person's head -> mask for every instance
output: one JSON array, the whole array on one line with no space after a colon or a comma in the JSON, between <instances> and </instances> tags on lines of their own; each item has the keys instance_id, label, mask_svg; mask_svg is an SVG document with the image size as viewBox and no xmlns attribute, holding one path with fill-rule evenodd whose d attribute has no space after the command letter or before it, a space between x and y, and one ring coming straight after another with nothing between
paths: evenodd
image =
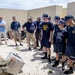
<instances>
[{"instance_id":1,"label":"person's head","mask_svg":"<svg viewBox=\"0 0 75 75\"><path fill-rule=\"evenodd\" d=\"M48 20L51 21L51 16L50 17L49 15Z\"/></svg>"},{"instance_id":2,"label":"person's head","mask_svg":"<svg viewBox=\"0 0 75 75\"><path fill-rule=\"evenodd\" d=\"M46 22L48 21L48 15L47 14L43 14L42 17L43 21Z\"/></svg>"},{"instance_id":3,"label":"person's head","mask_svg":"<svg viewBox=\"0 0 75 75\"><path fill-rule=\"evenodd\" d=\"M54 19L55 23L59 23L57 22L61 19L60 18L59 16L55 16Z\"/></svg>"},{"instance_id":4,"label":"person's head","mask_svg":"<svg viewBox=\"0 0 75 75\"><path fill-rule=\"evenodd\" d=\"M41 17L38 17L37 20L39 23L41 21Z\"/></svg>"},{"instance_id":5,"label":"person's head","mask_svg":"<svg viewBox=\"0 0 75 75\"><path fill-rule=\"evenodd\" d=\"M58 27L61 29L65 28L64 27L64 22L65 24L64 20L59 20L58 23Z\"/></svg>"},{"instance_id":6,"label":"person's head","mask_svg":"<svg viewBox=\"0 0 75 75\"><path fill-rule=\"evenodd\" d=\"M72 15L68 15L66 16L65 16L64 20L67 26L68 25L69 26L74 23L74 17Z\"/></svg>"},{"instance_id":7,"label":"person's head","mask_svg":"<svg viewBox=\"0 0 75 75\"><path fill-rule=\"evenodd\" d=\"M0 21L3 19L2 15L1 17L0 15Z\"/></svg>"},{"instance_id":8,"label":"person's head","mask_svg":"<svg viewBox=\"0 0 75 75\"><path fill-rule=\"evenodd\" d=\"M13 21L16 21L16 17L14 16L12 17Z\"/></svg>"},{"instance_id":9,"label":"person's head","mask_svg":"<svg viewBox=\"0 0 75 75\"><path fill-rule=\"evenodd\" d=\"M28 18L28 22L32 22L32 18L33 19L30 15Z\"/></svg>"}]
</instances>

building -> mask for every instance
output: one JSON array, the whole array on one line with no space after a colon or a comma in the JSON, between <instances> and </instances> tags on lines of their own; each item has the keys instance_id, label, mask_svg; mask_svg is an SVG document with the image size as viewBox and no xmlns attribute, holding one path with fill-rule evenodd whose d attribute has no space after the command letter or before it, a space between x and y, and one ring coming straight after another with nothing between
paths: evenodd
<instances>
[{"instance_id":1,"label":"building","mask_svg":"<svg viewBox=\"0 0 75 75\"><path fill-rule=\"evenodd\" d=\"M62 19L65 15L70 14L74 16L75 16L75 11L74 6L75 8L75 2L71 2L70 4L69 2L67 8L63 8L62 6L58 5L50 6L36 9L28 10L22 10L8 9L4 9L0 8L0 16L3 16L4 19L7 23L7 27L6 25L7 31L10 27L10 25L12 21L12 16L16 16L17 20L21 23L22 26L27 20L27 17L30 16L32 16L34 21L35 19L36 21L37 17L42 16L42 14L46 13L50 16L52 17L52 21L55 15L59 15Z\"/></svg>"},{"instance_id":2,"label":"building","mask_svg":"<svg viewBox=\"0 0 75 75\"><path fill-rule=\"evenodd\" d=\"M70 2L72 3L68 3L67 12L68 15L73 15L75 18L75 2Z\"/></svg>"}]
</instances>

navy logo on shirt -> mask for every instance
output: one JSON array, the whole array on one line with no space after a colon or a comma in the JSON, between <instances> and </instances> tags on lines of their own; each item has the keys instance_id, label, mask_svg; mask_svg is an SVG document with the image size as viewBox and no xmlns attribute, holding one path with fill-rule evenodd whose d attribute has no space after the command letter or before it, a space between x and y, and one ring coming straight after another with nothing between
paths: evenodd
<instances>
[{"instance_id":1,"label":"navy logo on shirt","mask_svg":"<svg viewBox=\"0 0 75 75\"><path fill-rule=\"evenodd\" d=\"M62 38L63 34L59 32L58 31L57 36L56 38L60 40L62 40Z\"/></svg>"},{"instance_id":2,"label":"navy logo on shirt","mask_svg":"<svg viewBox=\"0 0 75 75\"><path fill-rule=\"evenodd\" d=\"M43 30L47 30L48 28L48 26L47 25L43 25Z\"/></svg>"},{"instance_id":3,"label":"navy logo on shirt","mask_svg":"<svg viewBox=\"0 0 75 75\"><path fill-rule=\"evenodd\" d=\"M34 26L34 23L32 23L32 26Z\"/></svg>"}]
</instances>

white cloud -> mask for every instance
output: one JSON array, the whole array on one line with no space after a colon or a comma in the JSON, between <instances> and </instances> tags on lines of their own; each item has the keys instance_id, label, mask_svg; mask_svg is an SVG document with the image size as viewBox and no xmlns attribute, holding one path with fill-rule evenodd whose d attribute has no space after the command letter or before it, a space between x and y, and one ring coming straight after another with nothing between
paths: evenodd
<instances>
[{"instance_id":1,"label":"white cloud","mask_svg":"<svg viewBox=\"0 0 75 75\"><path fill-rule=\"evenodd\" d=\"M61 5L65 7L66 7L68 2L72 2L75 1L75 0L0 0L0 6L1 8L5 8L18 9L31 9L43 7L53 5Z\"/></svg>"}]
</instances>

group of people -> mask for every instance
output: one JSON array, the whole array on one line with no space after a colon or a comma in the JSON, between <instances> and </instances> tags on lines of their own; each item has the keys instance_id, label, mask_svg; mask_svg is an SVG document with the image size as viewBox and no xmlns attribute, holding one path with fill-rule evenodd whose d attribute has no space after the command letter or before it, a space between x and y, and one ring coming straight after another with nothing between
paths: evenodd
<instances>
[{"instance_id":1,"label":"group of people","mask_svg":"<svg viewBox=\"0 0 75 75\"><path fill-rule=\"evenodd\" d=\"M28 19L28 21L22 26L22 30L26 33L26 37L28 46L28 50L31 50L30 42L31 40L31 38L34 43L34 49L35 49L39 46L39 42L41 46L40 45L40 50L42 49L44 53L44 57L40 57L43 59L48 59L48 62L51 63L51 52L50 47L51 49L51 44L53 44L54 50L54 51L56 54L56 58L52 66L53 67L57 67L59 65L60 59L60 54L62 57L62 70L63 70L65 74L72 74L73 72L74 63L73 65L74 61L75 63L75 24L74 17L72 15L68 15L63 18L58 17L60 16L55 16L53 22L54 20L53 24L51 21L51 17L47 14L43 14L42 17L42 21L40 16L39 18L38 16L37 21L33 21L33 17L29 16ZM12 16L13 22L11 24L11 28L14 40L15 40L15 44L16 46L18 45L17 42L17 37L19 41L21 46L23 46L23 44L21 42L21 26L19 22L17 21L15 15L13 18ZM5 21L1 22L1 18L3 17L0 17L0 39L1 37L1 33L5 31L1 28L5 28L5 23L6 25ZM65 64L66 60L65 62L66 58L68 61L69 69L65 71ZM1 40L0 43L1 45Z\"/></svg>"}]
</instances>

